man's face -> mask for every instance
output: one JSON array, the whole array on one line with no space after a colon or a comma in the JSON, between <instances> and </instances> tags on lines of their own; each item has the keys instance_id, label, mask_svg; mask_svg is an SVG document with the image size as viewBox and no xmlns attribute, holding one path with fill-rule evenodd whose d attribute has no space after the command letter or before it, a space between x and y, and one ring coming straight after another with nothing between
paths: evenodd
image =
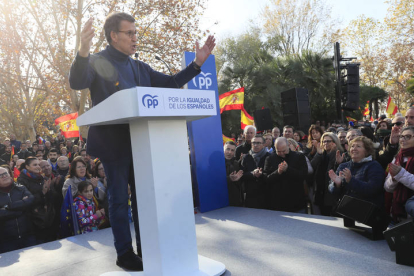
<instances>
[{"instance_id":1,"label":"man's face","mask_svg":"<svg viewBox=\"0 0 414 276\"><path fill-rule=\"evenodd\" d=\"M137 37L135 33L136 31L135 23L124 20L120 22L119 31L117 32L111 32L111 36L112 40L111 45L119 51L129 56L135 53L136 51Z\"/></svg>"},{"instance_id":2,"label":"man's face","mask_svg":"<svg viewBox=\"0 0 414 276\"><path fill-rule=\"evenodd\" d=\"M37 144L34 144L32 148L35 153L39 148Z\"/></svg>"},{"instance_id":3,"label":"man's face","mask_svg":"<svg viewBox=\"0 0 414 276\"><path fill-rule=\"evenodd\" d=\"M408 126L414 126L414 109L408 109L407 113L406 111L405 120L406 120L405 125Z\"/></svg>"},{"instance_id":4,"label":"man's face","mask_svg":"<svg viewBox=\"0 0 414 276\"><path fill-rule=\"evenodd\" d=\"M287 156L285 155L289 153L289 148L287 144L283 142L280 142L275 144L276 154L281 157L284 158Z\"/></svg>"},{"instance_id":5,"label":"man's face","mask_svg":"<svg viewBox=\"0 0 414 276\"><path fill-rule=\"evenodd\" d=\"M347 141L346 136L346 132L340 132L338 136L340 141L341 146L342 145L346 144Z\"/></svg>"},{"instance_id":6,"label":"man's face","mask_svg":"<svg viewBox=\"0 0 414 276\"><path fill-rule=\"evenodd\" d=\"M268 148L270 148L272 145L272 136L269 135L264 137L265 141L265 142L264 146Z\"/></svg>"},{"instance_id":7,"label":"man's face","mask_svg":"<svg viewBox=\"0 0 414 276\"><path fill-rule=\"evenodd\" d=\"M254 137L251 141L252 147L252 151L256 153L261 152L259 151L263 150L264 146L263 139L256 137Z\"/></svg>"},{"instance_id":8,"label":"man's face","mask_svg":"<svg viewBox=\"0 0 414 276\"><path fill-rule=\"evenodd\" d=\"M31 143L30 140L26 140L26 144L27 148L30 148L31 147Z\"/></svg>"},{"instance_id":9,"label":"man's face","mask_svg":"<svg viewBox=\"0 0 414 276\"><path fill-rule=\"evenodd\" d=\"M10 145L10 141L9 140L5 140L4 143L4 144L6 147Z\"/></svg>"},{"instance_id":10,"label":"man's face","mask_svg":"<svg viewBox=\"0 0 414 276\"><path fill-rule=\"evenodd\" d=\"M22 143L20 149L24 151L25 150L27 149L27 145L24 143Z\"/></svg>"},{"instance_id":11,"label":"man's face","mask_svg":"<svg viewBox=\"0 0 414 276\"><path fill-rule=\"evenodd\" d=\"M403 117L397 117L392 120L392 126L396 128L400 133L405 123L405 118Z\"/></svg>"},{"instance_id":12,"label":"man's face","mask_svg":"<svg viewBox=\"0 0 414 276\"><path fill-rule=\"evenodd\" d=\"M13 134L10 135L10 140L14 141L15 139L16 141L16 136Z\"/></svg>"},{"instance_id":13,"label":"man's face","mask_svg":"<svg viewBox=\"0 0 414 276\"><path fill-rule=\"evenodd\" d=\"M49 154L49 158L52 163L55 163L57 161L58 155L56 152L50 152Z\"/></svg>"},{"instance_id":14,"label":"man's face","mask_svg":"<svg viewBox=\"0 0 414 276\"><path fill-rule=\"evenodd\" d=\"M272 135L274 139L278 138L280 135L280 130L278 128L274 128L272 131Z\"/></svg>"},{"instance_id":15,"label":"man's face","mask_svg":"<svg viewBox=\"0 0 414 276\"><path fill-rule=\"evenodd\" d=\"M255 136L254 129L255 128L250 127L246 130L245 135L245 140L248 142L252 141L253 137Z\"/></svg>"},{"instance_id":16,"label":"man's face","mask_svg":"<svg viewBox=\"0 0 414 276\"><path fill-rule=\"evenodd\" d=\"M71 141L69 140L66 141L66 146L69 147L71 146Z\"/></svg>"},{"instance_id":17,"label":"man's face","mask_svg":"<svg viewBox=\"0 0 414 276\"><path fill-rule=\"evenodd\" d=\"M348 142L349 145L350 143L350 141L359 136L357 135L356 131L351 131L347 133L346 138Z\"/></svg>"},{"instance_id":18,"label":"man's face","mask_svg":"<svg viewBox=\"0 0 414 276\"><path fill-rule=\"evenodd\" d=\"M86 162L86 160L87 156L86 151L81 151L80 155L82 159Z\"/></svg>"},{"instance_id":19,"label":"man's face","mask_svg":"<svg viewBox=\"0 0 414 276\"><path fill-rule=\"evenodd\" d=\"M40 167L42 171L42 173L46 176L50 176L52 172L52 168L50 164L47 161L43 160L44 161L40 161Z\"/></svg>"},{"instance_id":20,"label":"man's face","mask_svg":"<svg viewBox=\"0 0 414 276\"><path fill-rule=\"evenodd\" d=\"M0 187L3 188L9 187L12 183L12 179L8 172L5 168L1 168L0 166Z\"/></svg>"},{"instance_id":21,"label":"man's face","mask_svg":"<svg viewBox=\"0 0 414 276\"><path fill-rule=\"evenodd\" d=\"M39 146L38 144L38 149L43 151L44 149L44 144L40 144Z\"/></svg>"},{"instance_id":22,"label":"man's face","mask_svg":"<svg viewBox=\"0 0 414 276\"><path fill-rule=\"evenodd\" d=\"M229 160L233 158L235 154L235 151L236 147L234 145L226 144L225 143L224 150L225 159Z\"/></svg>"},{"instance_id":23,"label":"man's face","mask_svg":"<svg viewBox=\"0 0 414 276\"><path fill-rule=\"evenodd\" d=\"M293 129L291 128L285 128L284 131L283 136L286 138L292 138L293 140Z\"/></svg>"},{"instance_id":24,"label":"man's face","mask_svg":"<svg viewBox=\"0 0 414 276\"><path fill-rule=\"evenodd\" d=\"M57 161L59 168L63 170L67 169L69 166L69 161L67 157L63 156L61 157L59 157Z\"/></svg>"},{"instance_id":25,"label":"man's face","mask_svg":"<svg viewBox=\"0 0 414 276\"><path fill-rule=\"evenodd\" d=\"M49 149L50 149L51 145L50 141L46 141L45 143L45 147Z\"/></svg>"},{"instance_id":26,"label":"man's face","mask_svg":"<svg viewBox=\"0 0 414 276\"><path fill-rule=\"evenodd\" d=\"M10 155L11 151L11 146L10 145L5 147L7 148L5 149L6 153L9 153Z\"/></svg>"},{"instance_id":27,"label":"man's face","mask_svg":"<svg viewBox=\"0 0 414 276\"><path fill-rule=\"evenodd\" d=\"M19 158L17 154L15 155L13 155L12 159L15 164Z\"/></svg>"}]
</instances>

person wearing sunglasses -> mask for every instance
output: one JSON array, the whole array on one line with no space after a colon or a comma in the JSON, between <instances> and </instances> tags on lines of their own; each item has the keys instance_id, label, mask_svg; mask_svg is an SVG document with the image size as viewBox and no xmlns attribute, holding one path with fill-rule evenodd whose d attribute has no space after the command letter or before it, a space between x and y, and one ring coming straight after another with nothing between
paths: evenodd
<instances>
[{"instance_id":1,"label":"person wearing sunglasses","mask_svg":"<svg viewBox=\"0 0 414 276\"><path fill-rule=\"evenodd\" d=\"M400 132L401 130L404 126L405 122L405 118L402 116L398 116L394 118L393 118L391 126L394 127L396 127Z\"/></svg>"},{"instance_id":2,"label":"person wearing sunglasses","mask_svg":"<svg viewBox=\"0 0 414 276\"><path fill-rule=\"evenodd\" d=\"M400 137L400 150L395 158L389 165L389 173L384 184L384 187L387 192L393 193L391 208L390 212L393 222L398 223L407 217L407 214L405 210L405 205L408 199L414 195L414 126L410 126L402 129Z\"/></svg>"}]
</instances>

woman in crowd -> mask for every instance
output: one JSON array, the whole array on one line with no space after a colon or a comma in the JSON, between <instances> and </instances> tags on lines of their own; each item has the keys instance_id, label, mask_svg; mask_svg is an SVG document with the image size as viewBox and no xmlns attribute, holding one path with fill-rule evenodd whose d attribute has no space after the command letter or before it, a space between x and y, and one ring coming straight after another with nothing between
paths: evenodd
<instances>
[{"instance_id":1,"label":"woman in crowd","mask_svg":"<svg viewBox=\"0 0 414 276\"><path fill-rule=\"evenodd\" d=\"M41 169L39 160L35 157L29 157L20 165L21 172L17 180L18 184L24 185L34 197L34 201L31 210L30 216L34 226L34 231L36 238L38 244L52 240L56 233L52 233L53 231L52 224L55 213L54 207L54 195L53 190L50 189L50 179L46 181L43 178L41 174Z\"/></svg>"},{"instance_id":2,"label":"woman in crowd","mask_svg":"<svg viewBox=\"0 0 414 276\"><path fill-rule=\"evenodd\" d=\"M108 203L106 191L107 184L106 179L105 173L103 165L99 159L97 159L95 165L93 173L93 177L97 178L98 180L97 188L94 188L94 194L99 204L99 207L103 207L107 212L108 210Z\"/></svg>"},{"instance_id":3,"label":"woman in crowd","mask_svg":"<svg viewBox=\"0 0 414 276\"><path fill-rule=\"evenodd\" d=\"M376 127L374 131L374 134L376 139L380 144L380 146L381 148L385 137L389 136L391 132L391 126L389 126L388 122L384 120L380 122L379 122Z\"/></svg>"},{"instance_id":4,"label":"woman in crowd","mask_svg":"<svg viewBox=\"0 0 414 276\"><path fill-rule=\"evenodd\" d=\"M34 199L33 195L29 192L25 186L17 185L14 182L11 176L11 172L9 168L0 167L0 253L11 251L34 245L36 244L36 240L32 230L32 224L28 215L32 203Z\"/></svg>"},{"instance_id":5,"label":"woman in crowd","mask_svg":"<svg viewBox=\"0 0 414 276\"><path fill-rule=\"evenodd\" d=\"M78 189L78 184L83 181L86 181L92 184L94 188L98 186L98 179L96 178L91 178L91 177L87 171L85 162L80 156L75 158L74 159L71 163L69 173L63 186L62 191L63 197L65 197L67 191L69 186L71 186L72 195L73 197L77 195Z\"/></svg>"},{"instance_id":6,"label":"woman in crowd","mask_svg":"<svg viewBox=\"0 0 414 276\"><path fill-rule=\"evenodd\" d=\"M304 153L308 158L309 160L313 160L312 159L317 152L318 149L320 149L320 140L324 132L323 131L321 127L316 125L312 125L309 129L308 136L308 141L307 145L304 149Z\"/></svg>"},{"instance_id":7,"label":"woman in crowd","mask_svg":"<svg viewBox=\"0 0 414 276\"><path fill-rule=\"evenodd\" d=\"M398 222L406 218L407 214L404 208L408 199L414 195L414 127L405 127L402 131L400 138L400 150L394 160L389 165L389 173L384 184L384 187L387 192L393 193L393 195L390 213L394 222Z\"/></svg>"},{"instance_id":8,"label":"woman in crowd","mask_svg":"<svg viewBox=\"0 0 414 276\"><path fill-rule=\"evenodd\" d=\"M300 130L295 130L297 131L294 131L293 135L293 139L297 142L302 152L303 149L303 146L301 142L303 136L304 138L305 134L304 132Z\"/></svg>"},{"instance_id":9,"label":"woman in crowd","mask_svg":"<svg viewBox=\"0 0 414 276\"><path fill-rule=\"evenodd\" d=\"M328 189L330 177L329 179L328 171L334 168L336 157L336 153L339 149L340 154L342 154L343 150L338 137L334 134L330 132L325 132L322 136L319 148L311 161L312 166L314 170L314 186L313 184L314 194L314 213L329 216L333 214L333 207L336 206L338 197L330 193Z\"/></svg>"},{"instance_id":10,"label":"woman in crowd","mask_svg":"<svg viewBox=\"0 0 414 276\"><path fill-rule=\"evenodd\" d=\"M349 145L349 153L352 160L341 164L340 165L335 173L332 169L329 172L329 176L331 180L329 187L330 192L342 198L343 194L370 202L374 204L384 213L384 196L383 185L385 177L384 171L380 164L374 160L375 156L375 151L373 143L369 138L362 136L352 140ZM384 220L378 224L386 227L385 216L383 216Z\"/></svg>"},{"instance_id":11,"label":"woman in crowd","mask_svg":"<svg viewBox=\"0 0 414 276\"><path fill-rule=\"evenodd\" d=\"M74 200L76 213L77 213L79 227L82 234L97 231L100 224L103 219L105 219L105 211L103 208L99 209L95 204L93 197L94 193L92 183L85 181L81 181L78 185L78 191L77 196Z\"/></svg>"}]
</instances>

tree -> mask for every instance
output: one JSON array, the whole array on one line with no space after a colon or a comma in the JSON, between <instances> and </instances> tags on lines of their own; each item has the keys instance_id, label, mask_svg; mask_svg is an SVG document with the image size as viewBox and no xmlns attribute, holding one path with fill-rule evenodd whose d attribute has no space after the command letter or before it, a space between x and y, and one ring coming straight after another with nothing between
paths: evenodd
<instances>
[{"instance_id":1,"label":"tree","mask_svg":"<svg viewBox=\"0 0 414 276\"><path fill-rule=\"evenodd\" d=\"M325 53L329 48L338 32L337 21L331 19L331 7L327 5L324 1L318 0L271 0L271 6L267 5L264 9L262 13L265 21L264 26L264 32L270 37L275 37L280 43L280 55L299 55L302 51L313 50L314 52Z\"/></svg>"}]
</instances>

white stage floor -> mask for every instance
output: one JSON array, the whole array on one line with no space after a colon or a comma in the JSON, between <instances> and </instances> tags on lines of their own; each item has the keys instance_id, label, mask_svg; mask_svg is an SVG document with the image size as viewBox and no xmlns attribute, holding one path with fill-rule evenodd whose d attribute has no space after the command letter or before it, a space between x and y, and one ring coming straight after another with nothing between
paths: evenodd
<instances>
[{"instance_id":1,"label":"white stage floor","mask_svg":"<svg viewBox=\"0 0 414 276\"><path fill-rule=\"evenodd\" d=\"M342 219L318 216L231 207L196 215L196 223L197 241L199 254L225 264L227 271L224 276L306 275L414 275L414 267L395 264L395 253L390 251L385 241L372 241L343 227ZM82 235L0 255L0 275L98 275L110 271L123 271L115 265L116 256L110 228L98 232Z\"/></svg>"}]
</instances>

